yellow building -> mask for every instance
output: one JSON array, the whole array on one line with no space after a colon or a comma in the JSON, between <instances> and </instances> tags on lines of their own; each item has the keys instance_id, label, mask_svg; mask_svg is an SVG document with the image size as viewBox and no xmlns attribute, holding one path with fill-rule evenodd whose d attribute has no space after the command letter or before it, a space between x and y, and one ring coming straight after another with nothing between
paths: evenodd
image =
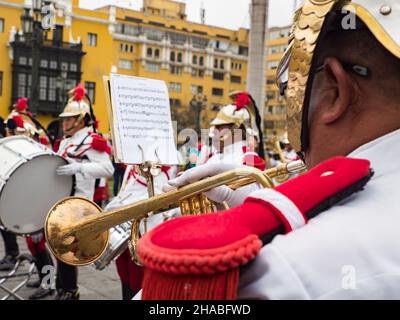
<instances>
[{"instance_id":1,"label":"yellow building","mask_svg":"<svg viewBox=\"0 0 400 320\"><path fill-rule=\"evenodd\" d=\"M248 29L231 30L186 21L185 4L168 0L144 0L144 8L140 11L109 6L92 11L80 8L78 0L55 1L54 27L46 33L46 39L42 46L38 84L39 105L38 116L40 121L47 126L52 122L56 124L58 112L66 98L65 92L79 81L84 84L93 100L95 113L100 121L100 131L109 132L103 80L103 76L113 72L123 74L164 80L169 87L173 118L183 127L196 127L199 107L202 106L201 118L203 127L208 127L209 120L216 114L220 106L229 102L228 92L246 89L246 83L248 52ZM4 118L8 113L11 105L24 94L29 96L31 78L30 73L31 60L29 48L22 30L21 17L31 0L9 0L0 2L0 69L1 73L0 116ZM266 129L280 129L282 120L276 112L280 103L277 97L268 101L267 108ZM279 58L281 51L271 54L267 61L272 71L268 71L267 96L275 94L277 89L271 82L273 72L271 63ZM287 38L270 39L271 47L283 46Z\"/></svg>"},{"instance_id":2,"label":"yellow building","mask_svg":"<svg viewBox=\"0 0 400 320\"><path fill-rule=\"evenodd\" d=\"M287 49L290 30L290 26L285 27L280 27L270 28L268 32L267 49L266 100L265 125L265 129L268 137L271 137L275 135L282 136L286 130L286 107L284 99L280 95L279 90L276 84L276 70L285 50Z\"/></svg>"}]
</instances>

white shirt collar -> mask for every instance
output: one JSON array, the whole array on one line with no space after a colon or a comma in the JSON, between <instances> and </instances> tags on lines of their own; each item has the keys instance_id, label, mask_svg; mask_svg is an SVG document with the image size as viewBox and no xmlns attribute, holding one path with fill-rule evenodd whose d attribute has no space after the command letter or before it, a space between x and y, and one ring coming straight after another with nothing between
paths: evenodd
<instances>
[{"instance_id":1,"label":"white shirt collar","mask_svg":"<svg viewBox=\"0 0 400 320\"><path fill-rule=\"evenodd\" d=\"M81 129L74 134L71 138L75 140L76 139L84 138L88 135L91 130L91 128L89 127L85 127Z\"/></svg>"},{"instance_id":2,"label":"white shirt collar","mask_svg":"<svg viewBox=\"0 0 400 320\"><path fill-rule=\"evenodd\" d=\"M240 141L233 144L229 145L225 147L224 148L223 154L225 155L230 154L243 153L243 146L245 145L244 141Z\"/></svg>"},{"instance_id":3,"label":"white shirt collar","mask_svg":"<svg viewBox=\"0 0 400 320\"><path fill-rule=\"evenodd\" d=\"M375 178L390 173L394 171L400 171L400 129L399 129L369 142L358 148L349 154L348 157L367 159L371 162L371 166L375 172Z\"/></svg>"}]
</instances>

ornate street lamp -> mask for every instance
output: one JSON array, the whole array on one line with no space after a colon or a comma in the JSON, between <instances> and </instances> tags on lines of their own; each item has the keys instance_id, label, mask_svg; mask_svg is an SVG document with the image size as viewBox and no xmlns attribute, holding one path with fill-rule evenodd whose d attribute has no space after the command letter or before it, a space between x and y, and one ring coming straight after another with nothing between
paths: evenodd
<instances>
[{"instance_id":1,"label":"ornate street lamp","mask_svg":"<svg viewBox=\"0 0 400 320\"><path fill-rule=\"evenodd\" d=\"M200 92L198 95L193 96L192 101L191 99L190 106L194 109L195 119L195 128L196 132L200 133L201 127L201 113L203 109L207 107L208 101L207 96L203 96Z\"/></svg>"},{"instance_id":2,"label":"ornate street lamp","mask_svg":"<svg viewBox=\"0 0 400 320\"><path fill-rule=\"evenodd\" d=\"M32 0L32 8L35 13L40 13L42 9L42 0Z\"/></svg>"},{"instance_id":3,"label":"ornate street lamp","mask_svg":"<svg viewBox=\"0 0 400 320\"><path fill-rule=\"evenodd\" d=\"M31 86L30 105L30 109L33 114L37 114L38 109L39 105L39 70L40 50L43 40L43 31L41 26L42 20L42 12L43 0L32 0L32 8L25 8L23 16L21 18L21 23L23 32L26 43L31 45L32 49L32 71L31 75L32 79ZM31 9L33 14L31 16Z\"/></svg>"},{"instance_id":4,"label":"ornate street lamp","mask_svg":"<svg viewBox=\"0 0 400 320\"><path fill-rule=\"evenodd\" d=\"M21 22L23 34L28 36L32 34L33 32L33 19L31 15L30 14L30 10L27 8L24 9L24 13L21 17Z\"/></svg>"}]
</instances>

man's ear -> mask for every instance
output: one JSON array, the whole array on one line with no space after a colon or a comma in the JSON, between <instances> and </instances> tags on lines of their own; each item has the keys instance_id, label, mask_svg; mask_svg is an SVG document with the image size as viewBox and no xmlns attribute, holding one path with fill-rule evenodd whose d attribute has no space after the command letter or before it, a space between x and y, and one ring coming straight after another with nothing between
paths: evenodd
<instances>
[{"instance_id":1,"label":"man's ear","mask_svg":"<svg viewBox=\"0 0 400 320\"><path fill-rule=\"evenodd\" d=\"M351 76L346 72L341 63L338 59L334 58L326 58L324 65L324 70L325 80L330 88L334 95L332 98L333 102L329 108L326 108L321 116L321 121L326 124L329 124L338 120L345 114L349 107L352 103L354 97L355 89L355 84Z\"/></svg>"}]
</instances>

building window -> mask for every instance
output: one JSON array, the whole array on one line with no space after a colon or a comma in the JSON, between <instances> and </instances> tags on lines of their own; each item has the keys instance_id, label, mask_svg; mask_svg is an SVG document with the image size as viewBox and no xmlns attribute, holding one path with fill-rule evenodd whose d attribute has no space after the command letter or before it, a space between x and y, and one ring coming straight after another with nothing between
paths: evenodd
<instances>
[{"instance_id":1,"label":"building window","mask_svg":"<svg viewBox=\"0 0 400 320\"><path fill-rule=\"evenodd\" d=\"M21 56L20 55L18 62L20 65L26 65L27 63L27 57Z\"/></svg>"},{"instance_id":2,"label":"building window","mask_svg":"<svg viewBox=\"0 0 400 320\"><path fill-rule=\"evenodd\" d=\"M148 48L147 51L147 57L152 57L153 55L153 49L152 48Z\"/></svg>"},{"instance_id":3,"label":"building window","mask_svg":"<svg viewBox=\"0 0 400 320\"><path fill-rule=\"evenodd\" d=\"M149 72L158 73L160 72L160 68L159 64L155 63L146 63L146 70Z\"/></svg>"},{"instance_id":4,"label":"building window","mask_svg":"<svg viewBox=\"0 0 400 320\"><path fill-rule=\"evenodd\" d=\"M42 100L47 100L47 80L48 80L46 76L40 76L39 81L39 99Z\"/></svg>"},{"instance_id":5,"label":"building window","mask_svg":"<svg viewBox=\"0 0 400 320\"><path fill-rule=\"evenodd\" d=\"M224 70L223 69L225 68L224 64L224 60L220 60L220 69Z\"/></svg>"},{"instance_id":6,"label":"building window","mask_svg":"<svg viewBox=\"0 0 400 320\"><path fill-rule=\"evenodd\" d=\"M40 59L40 67L43 68L48 68L48 60L46 60L42 59L41 61Z\"/></svg>"},{"instance_id":7,"label":"building window","mask_svg":"<svg viewBox=\"0 0 400 320\"><path fill-rule=\"evenodd\" d=\"M192 63L195 65L197 65L198 59L197 55L194 55L192 59Z\"/></svg>"},{"instance_id":8,"label":"building window","mask_svg":"<svg viewBox=\"0 0 400 320\"><path fill-rule=\"evenodd\" d=\"M274 129L274 122L272 121L267 120L266 122L265 120L265 128L268 129Z\"/></svg>"},{"instance_id":9,"label":"building window","mask_svg":"<svg viewBox=\"0 0 400 320\"><path fill-rule=\"evenodd\" d=\"M88 33L87 36L87 45L92 47L96 47L97 45L97 34L93 33Z\"/></svg>"},{"instance_id":10,"label":"building window","mask_svg":"<svg viewBox=\"0 0 400 320\"><path fill-rule=\"evenodd\" d=\"M178 75L182 75L182 71L183 71L182 67L170 66L170 74Z\"/></svg>"},{"instance_id":11,"label":"building window","mask_svg":"<svg viewBox=\"0 0 400 320\"><path fill-rule=\"evenodd\" d=\"M177 56L177 62L181 62L180 63L183 61L182 54L183 53L178 53Z\"/></svg>"},{"instance_id":12,"label":"building window","mask_svg":"<svg viewBox=\"0 0 400 320\"><path fill-rule=\"evenodd\" d=\"M240 63L234 63L232 62L231 68L235 70L242 70L242 64Z\"/></svg>"},{"instance_id":13,"label":"building window","mask_svg":"<svg viewBox=\"0 0 400 320\"><path fill-rule=\"evenodd\" d=\"M2 96L3 82L3 73L4 72L0 71L0 96Z\"/></svg>"},{"instance_id":14,"label":"building window","mask_svg":"<svg viewBox=\"0 0 400 320\"><path fill-rule=\"evenodd\" d=\"M214 59L214 68L217 69L218 67L218 59Z\"/></svg>"},{"instance_id":15,"label":"building window","mask_svg":"<svg viewBox=\"0 0 400 320\"><path fill-rule=\"evenodd\" d=\"M181 105L181 100L177 99L170 99L170 106L173 107L177 108L181 107L182 103Z\"/></svg>"},{"instance_id":16,"label":"building window","mask_svg":"<svg viewBox=\"0 0 400 320\"><path fill-rule=\"evenodd\" d=\"M169 90L172 91L180 93L182 91L182 87L181 83L170 82L169 86Z\"/></svg>"},{"instance_id":17,"label":"building window","mask_svg":"<svg viewBox=\"0 0 400 320\"><path fill-rule=\"evenodd\" d=\"M133 67L133 61L129 60L121 59L119 61L119 68L127 70L131 70Z\"/></svg>"},{"instance_id":18,"label":"building window","mask_svg":"<svg viewBox=\"0 0 400 320\"><path fill-rule=\"evenodd\" d=\"M130 45L130 53L133 53L134 50L133 45Z\"/></svg>"},{"instance_id":19,"label":"building window","mask_svg":"<svg viewBox=\"0 0 400 320\"><path fill-rule=\"evenodd\" d=\"M231 78L231 82L234 83L240 84L241 82L241 78L240 76L236 76L232 75Z\"/></svg>"},{"instance_id":20,"label":"building window","mask_svg":"<svg viewBox=\"0 0 400 320\"><path fill-rule=\"evenodd\" d=\"M23 97L27 96L26 93L26 85L27 87L26 80L26 74L21 73L19 74L18 75L18 92L17 90L18 97Z\"/></svg>"},{"instance_id":21,"label":"building window","mask_svg":"<svg viewBox=\"0 0 400 320\"><path fill-rule=\"evenodd\" d=\"M56 101L56 96L57 82L57 78L55 77L49 77L48 97L48 100L53 102Z\"/></svg>"},{"instance_id":22,"label":"building window","mask_svg":"<svg viewBox=\"0 0 400 320\"><path fill-rule=\"evenodd\" d=\"M200 56L199 60L199 64L200 66L204 66L204 57L202 56Z\"/></svg>"},{"instance_id":23,"label":"building window","mask_svg":"<svg viewBox=\"0 0 400 320\"><path fill-rule=\"evenodd\" d=\"M201 86L191 85L191 94L194 95L199 94L197 95L202 95L203 93L203 86Z\"/></svg>"},{"instance_id":24,"label":"building window","mask_svg":"<svg viewBox=\"0 0 400 320\"><path fill-rule=\"evenodd\" d=\"M272 69L270 70L277 69L278 65L279 65L279 61L271 61L267 62L267 69Z\"/></svg>"},{"instance_id":25,"label":"building window","mask_svg":"<svg viewBox=\"0 0 400 320\"><path fill-rule=\"evenodd\" d=\"M273 92L268 92L266 96L267 100L271 100L275 99L275 93Z\"/></svg>"},{"instance_id":26,"label":"building window","mask_svg":"<svg viewBox=\"0 0 400 320\"><path fill-rule=\"evenodd\" d=\"M85 81L85 88L90 99L93 104L95 103L95 95L96 83L94 82Z\"/></svg>"},{"instance_id":27,"label":"building window","mask_svg":"<svg viewBox=\"0 0 400 320\"><path fill-rule=\"evenodd\" d=\"M70 71L73 72L77 72L78 68L77 64L75 63L71 63L70 66Z\"/></svg>"},{"instance_id":28,"label":"building window","mask_svg":"<svg viewBox=\"0 0 400 320\"><path fill-rule=\"evenodd\" d=\"M224 73L220 72L213 72L213 79L216 80L224 80Z\"/></svg>"},{"instance_id":29,"label":"building window","mask_svg":"<svg viewBox=\"0 0 400 320\"><path fill-rule=\"evenodd\" d=\"M3 18L0 18L0 33L3 33L5 28L5 23Z\"/></svg>"},{"instance_id":30,"label":"building window","mask_svg":"<svg viewBox=\"0 0 400 320\"><path fill-rule=\"evenodd\" d=\"M176 55L174 51L173 50L170 54L170 61L175 62Z\"/></svg>"},{"instance_id":31,"label":"building window","mask_svg":"<svg viewBox=\"0 0 400 320\"><path fill-rule=\"evenodd\" d=\"M61 65L61 70L64 71L68 71L69 70L69 66L67 62L62 62Z\"/></svg>"},{"instance_id":32,"label":"building window","mask_svg":"<svg viewBox=\"0 0 400 320\"><path fill-rule=\"evenodd\" d=\"M160 55L160 50L159 49L155 49L154 55L156 59L159 59Z\"/></svg>"},{"instance_id":33,"label":"building window","mask_svg":"<svg viewBox=\"0 0 400 320\"><path fill-rule=\"evenodd\" d=\"M57 61L52 61L54 60L50 61L50 69L57 69L57 64L58 66Z\"/></svg>"},{"instance_id":34,"label":"building window","mask_svg":"<svg viewBox=\"0 0 400 320\"><path fill-rule=\"evenodd\" d=\"M215 96L223 96L223 92L224 90L220 88L212 88L212 95Z\"/></svg>"}]
</instances>

